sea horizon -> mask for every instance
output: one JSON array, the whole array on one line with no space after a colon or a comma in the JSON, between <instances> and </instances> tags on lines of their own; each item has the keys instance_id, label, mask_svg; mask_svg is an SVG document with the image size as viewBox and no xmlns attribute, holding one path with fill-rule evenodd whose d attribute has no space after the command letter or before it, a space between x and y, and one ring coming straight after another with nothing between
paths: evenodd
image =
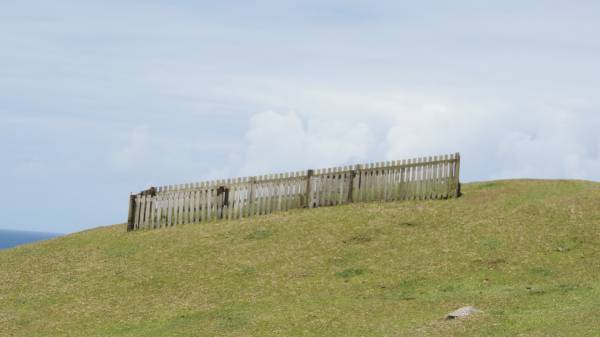
<instances>
[{"instance_id":1,"label":"sea horizon","mask_svg":"<svg viewBox=\"0 0 600 337\"><path fill-rule=\"evenodd\" d=\"M50 239L65 234L59 233L42 232L32 231L27 231L7 229L0 229L0 250L10 248L29 243Z\"/></svg>"}]
</instances>

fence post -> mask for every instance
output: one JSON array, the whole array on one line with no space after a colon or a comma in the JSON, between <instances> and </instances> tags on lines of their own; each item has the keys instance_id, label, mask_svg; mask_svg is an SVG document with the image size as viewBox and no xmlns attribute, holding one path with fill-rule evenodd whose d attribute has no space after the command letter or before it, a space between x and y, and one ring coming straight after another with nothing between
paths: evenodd
<instances>
[{"instance_id":1,"label":"fence post","mask_svg":"<svg viewBox=\"0 0 600 337\"><path fill-rule=\"evenodd\" d=\"M460 195L460 181L459 177L460 165L460 153L456 153L455 158L455 163L456 167L455 174L455 198L458 198Z\"/></svg>"},{"instance_id":2,"label":"fence post","mask_svg":"<svg viewBox=\"0 0 600 337\"><path fill-rule=\"evenodd\" d=\"M134 229L134 223L135 203L135 199L136 195L130 194L129 203L128 218L127 227L127 231L130 231Z\"/></svg>"},{"instance_id":3,"label":"fence post","mask_svg":"<svg viewBox=\"0 0 600 337\"><path fill-rule=\"evenodd\" d=\"M358 171L359 174L360 172L360 166L361 165L357 164L350 174L349 186L348 193L348 202L351 203L353 202L354 184L354 179L356 176Z\"/></svg>"},{"instance_id":4,"label":"fence post","mask_svg":"<svg viewBox=\"0 0 600 337\"><path fill-rule=\"evenodd\" d=\"M255 177L251 177L249 180L250 184L250 187L248 201L248 210L247 212L249 217L254 215L254 208L255 188Z\"/></svg>"},{"instance_id":5,"label":"fence post","mask_svg":"<svg viewBox=\"0 0 600 337\"><path fill-rule=\"evenodd\" d=\"M306 199L304 207L312 208L311 192L311 187L312 189L311 182L311 177L313 176L314 172L314 170L310 169L307 172L307 176L306 195L305 197Z\"/></svg>"}]
</instances>

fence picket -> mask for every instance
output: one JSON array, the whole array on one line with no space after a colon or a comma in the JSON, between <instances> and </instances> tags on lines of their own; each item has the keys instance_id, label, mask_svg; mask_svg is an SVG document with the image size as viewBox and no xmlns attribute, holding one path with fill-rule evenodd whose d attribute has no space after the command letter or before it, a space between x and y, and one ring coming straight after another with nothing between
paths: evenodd
<instances>
[{"instance_id":1,"label":"fence picket","mask_svg":"<svg viewBox=\"0 0 600 337\"><path fill-rule=\"evenodd\" d=\"M183 190L179 192L179 207L178 224L183 224L187 221L185 221L186 215L185 209L186 205L186 194L185 190Z\"/></svg>"},{"instance_id":2,"label":"fence picket","mask_svg":"<svg viewBox=\"0 0 600 337\"><path fill-rule=\"evenodd\" d=\"M390 186L389 186L391 181L392 171L391 162L387 161L389 162L386 162L384 167L383 170L384 174L383 181L383 200L385 201L389 201L390 199L390 194L389 196L390 190Z\"/></svg>"},{"instance_id":3,"label":"fence picket","mask_svg":"<svg viewBox=\"0 0 600 337\"><path fill-rule=\"evenodd\" d=\"M179 192L175 190L173 190L173 214L171 226L177 225L178 213L178 204Z\"/></svg>"},{"instance_id":4,"label":"fence picket","mask_svg":"<svg viewBox=\"0 0 600 337\"><path fill-rule=\"evenodd\" d=\"M413 166L411 166L411 191L410 200L416 200L418 195L418 191L417 178L418 173L417 158L413 158Z\"/></svg>"},{"instance_id":5,"label":"fence picket","mask_svg":"<svg viewBox=\"0 0 600 337\"><path fill-rule=\"evenodd\" d=\"M431 172L432 174L431 165L432 157L427 157L425 164L425 173L424 182L425 186L424 191L424 199L428 201L431 197Z\"/></svg>"},{"instance_id":6,"label":"fence picket","mask_svg":"<svg viewBox=\"0 0 600 337\"><path fill-rule=\"evenodd\" d=\"M205 214L206 217L205 220L208 221L212 220L212 182L208 182L206 185L205 192L205 201L204 199L206 209Z\"/></svg>"},{"instance_id":7,"label":"fence picket","mask_svg":"<svg viewBox=\"0 0 600 337\"><path fill-rule=\"evenodd\" d=\"M425 169L424 161L425 163L425 157L419 157L418 160L418 165L419 163L418 170L417 180L418 188L418 200L423 200L424 198L425 172L424 167Z\"/></svg>"},{"instance_id":8,"label":"fence picket","mask_svg":"<svg viewBox=\"0 0 600 337\"><path fill-rule=\"evenodd\" d=\"M399 200L400 180L400 161L393 161L394 168L393 169L393 175L392 182L393 180L392 197L392 201L394 201Z\"/></svg>"},{"instance_id":9,"label":"fence picket","mask_svg":"<svg viewBox=\"0 0 600 337\"><path fill-rule=\"evenodd\" d=\"M263 194L262 187L262 177L258 175L257 179L258 178L256 185L256 192L255 199L256 197L255 204L255 211L254 215L261 215L262 201L262 192Z\"/></svg>"},{"instance_id":10,"label":"fence picket","mask_svg":"<svg viewBox=\"0 0 600 337\"><path fill-rule=\"evenodd\" d=\"M442 185L442 176L441 178L442 170L443 156L438 156L438 162L436 165L436 177L435 181L436 193L436 199L441 199L442 197L440 186Z\"/></svg>"},{"instance_id":11,"label":"fence picket","mask_svg":"<svg viewBox=\"0 0 600 337\"><path fill-rule=\"evenodd\" d=\"M431 168L430 189L430 198L434 200L438 199L437 198L437 190L436 192L437 186L437 175L438 161L438 157L434 155L433 159L433 163L431 164Z\"/></svg>"},{"instance_id":12,"label":"fence picket","mask_svg":"<svg viewBox=\"0 0 600 337\"><path fill-rule=\"evenodd\" d=\"M333 180L333 171L330 167L329 169L328 167L326 177L325 183L326 181L325 190L325 206L329 206L332 205L332 193L333 188L332 184Z\"/></svg>"},{"instance_id":13,"label":"fence picket","mask_svg":"<svg viewBox=\"0 0 600 337\"><path fill-rule=\"evenodd\" d=\"M449 155L452 160L451 160L448 166L448 195L449 197L453 196L454 182L454 176L455 172L454 163L455 158L454 154Z\"/></svg>"},{"instance_id":14,"label":"fence picket","mask_svg":"<svg viewBox=\"0 0 600 337\"><path fill-rule=\"evenodd\" d=\"M194 223L201 222L201 190L199 185L197 185L195 190L194 193Z\"/></svg>"}]
</instances>

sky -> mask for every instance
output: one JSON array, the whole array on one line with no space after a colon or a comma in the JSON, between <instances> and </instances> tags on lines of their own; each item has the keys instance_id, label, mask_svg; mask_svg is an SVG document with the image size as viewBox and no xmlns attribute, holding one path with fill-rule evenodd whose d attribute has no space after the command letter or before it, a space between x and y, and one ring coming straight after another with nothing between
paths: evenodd
<instances>
[{"instance_id":1,"label":"sky","mask_svg":"<svg viewBox=\"0 0 600 337\"><path fill-rule=\"evenodd\" d=\"M0 195L0 228L65 233L127 221L128 194L154 186L461 152L461 178L463 182L511 178L558 178L600 180L600 1L577 1L340 1L236 1L134 0L70 1L4 0L0 2L0 179L4 191Z\"/></svg>"}]
</instances>

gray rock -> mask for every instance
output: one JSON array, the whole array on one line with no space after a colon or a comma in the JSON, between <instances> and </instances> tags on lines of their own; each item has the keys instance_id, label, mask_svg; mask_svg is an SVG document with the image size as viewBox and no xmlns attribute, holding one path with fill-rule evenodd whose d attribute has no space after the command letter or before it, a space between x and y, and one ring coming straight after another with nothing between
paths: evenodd
<instances>
[{"instance_id":1,"label":"gray rock","mask_svg":"<svg viewBox=\"0 0 600 337\"><path fill-rule=\"evenodd\" d=\"M472 306L466 306L458 309L452 312L448 313L445 317L446 320L454 319L456 318L465 317L475 313L481 312L482 311Z\"/></svg>"}]
</instances>

